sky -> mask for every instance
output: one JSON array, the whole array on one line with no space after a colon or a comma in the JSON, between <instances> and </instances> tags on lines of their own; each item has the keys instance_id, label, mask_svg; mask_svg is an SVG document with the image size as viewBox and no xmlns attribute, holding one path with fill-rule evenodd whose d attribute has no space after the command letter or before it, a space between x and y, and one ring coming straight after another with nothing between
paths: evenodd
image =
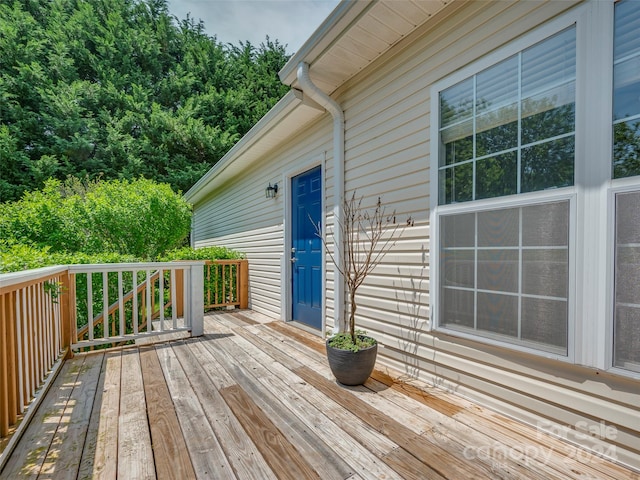
<instances>
[{"instance_id":1,"label":"sky","mask_svg":"<svg viewBox=\"0 0 640 480\"><path fill-rule=\"evenodd\" d=\"M296 52L337 5L340 0L168 0L169 13L183 20L189 12L191 18L202 20L207 34L216 36L219 42L238 45L240 41L248 41L257 46L264 42L267 34L272 41L277 39L280 43L287 46L286 51L291 54Z\"/></svg>"}]
</instances>

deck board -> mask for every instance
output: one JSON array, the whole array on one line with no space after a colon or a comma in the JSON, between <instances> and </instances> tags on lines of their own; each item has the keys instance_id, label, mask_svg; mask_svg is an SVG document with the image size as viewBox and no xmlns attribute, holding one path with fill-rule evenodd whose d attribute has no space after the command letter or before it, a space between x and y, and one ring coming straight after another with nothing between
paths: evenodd
<instances>
[{"instance_id":1,"label":"deck board","mask_svg":"<svg viewBox=\"0 0 640 480\"><path fill-rule=\"evenodd\" d=\"M119 348L102 353L79 355L65 363L1 475L0 479L29 478L135 479L140 478L259 479L320 478L329 480L498 478L503 479L639 479L638 474L528 426L479 406L455 394L417 380L408 380L388 369L376 370L364 386L346 387L336 384L326 362L324 341L310 333L250 311L224 312L205 317L205 336L149 345ZM468 456L469 446L487 453L478 459ZM510 449L529 453L518 459L505 455Z\"/></svg>"},{"instance_id":2,"label":"deck board","mask_svg":"<svg viewBox=\"0 0 640 480\"><path fill-rule=\"evenodd\" d=\"M150 430L157 476L162 479L190 480L196 478L195 474L172 400L155 348L149 347L141 350L140 357Z\"/></svg>"},{"instance_id":3,"label":"deck board","mask_svg":"<svg viewBox=\"0 0 640 480\"><path fill-rule=\"evenodd\" d=\"M63 415L63 422L59 425L53 438L39 476L44 478L69 479L75 479L78 475L78 469L81 459L100 376L104 354L86 356L83 363L78 372L78 379L73 388Z\"/></svg>"},{"instance_id":4,"label":"deck board","mask_svg":"<svg viewBox=\"0 0 640 480\"><path fill-rule=\"evenodd\" d=\"M156 479L153 452L151 442L140 358L138 349L125 349L122 354L122 367L118 440L118 460L117 477L132 479Z\"/></svg>"}]
</instances>

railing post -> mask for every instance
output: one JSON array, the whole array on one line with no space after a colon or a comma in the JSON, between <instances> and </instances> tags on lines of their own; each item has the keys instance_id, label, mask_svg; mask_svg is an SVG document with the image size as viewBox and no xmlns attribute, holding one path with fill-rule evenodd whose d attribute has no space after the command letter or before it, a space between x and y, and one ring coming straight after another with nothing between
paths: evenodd
<instances>
[{"instance_id":1,"label":"railing post","mask_svg":"<svg viewBox=\"0 0 640 480\"><path fill-rule=\"evenodd\" d=\"M249 277L248 260L240 260L239 277L240 277L239 284L239 295L240 309L248 309L248 281Z\"/></svg>"},{"instance_id":2,"label":"railing post","mask_svg":"<svg viewBox=\"0 0 640 480\"><path fill-rule=\"evenodd\" d=\"M75 330L76 314L76 301L75 276L68 270L61 275L61 293L59 297L61 314L60 316L62 341L62 349L67 348L66 359L73 358L73 353L70 347L72 343L72 334ZM92 318L88 321L92 324Z\"/></svg>"},{"instance_id":3,"label":"railing post","mask_svg":"<svg viewBox=\"0 0 640 480\"><path fill-rule=\"evenodd\" d=\"M190 302L191 330L191 336L202 336L204 332L204 262L197 264L192 264L190 270Z\"/></svg>"}]
</instances>

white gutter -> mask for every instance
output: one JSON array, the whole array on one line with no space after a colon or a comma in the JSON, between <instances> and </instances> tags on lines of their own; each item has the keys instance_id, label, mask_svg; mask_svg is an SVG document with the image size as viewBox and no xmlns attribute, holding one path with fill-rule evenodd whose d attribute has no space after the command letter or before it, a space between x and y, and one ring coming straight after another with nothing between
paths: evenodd
<instances>
[{"instance_id":1,"label":"white gutter","mask_svg":"<svg viewBox=\"0 0 640 480\"><path fill-rule=\"evenodd\" d=\"M297 70L297 77L299 85L304 93L327 110L333 116L333 133L334 197L333 216L334 220L333 233L335 245L334 258L340 265L344 254L344 242L341 229L342 209L344 202L344 164L345 142L345 127L344 112L338 103L326 94L312 82L309 76L309 65L304 62L299 62ZM342 331L346 331L345 302L344 292L345 288L344 275L335 269L334 297L334 331L337 327Z\"/></svg>"}]
</instances>

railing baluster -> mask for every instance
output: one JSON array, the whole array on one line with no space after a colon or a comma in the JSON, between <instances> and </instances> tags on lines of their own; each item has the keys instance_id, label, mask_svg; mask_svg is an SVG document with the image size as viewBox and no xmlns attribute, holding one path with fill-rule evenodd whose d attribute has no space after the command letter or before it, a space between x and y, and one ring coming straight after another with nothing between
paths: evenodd
<instances>
[{"instance_id":1,"label":"railing baluster","mask_svg":"<svg viewBox=\"0 0 640 480\"><path fill-rule=\"evenodd\" d=\"M173 328L176 329L177 327L177 306L178 302L176 300L176 274L175 269L170 269L170 297L172 316L172 320Z\"/></svg>"},{"instance_id":2,"label":"railing baluster","mask_svg":"<svg viewBox=\"0 0 640 480\"><path fill-rule=\"evenodd\" d=\"M159 270L159 298L160 320L160 331L163 332L164 330L164 322L165 318L164 309L164 271L161 267Z\"/></svg>"},{"instance_id":3,"label":"railing baluster","mask_svg":"<svg viewBox=\"0 0 640 480\"><path fill-rule=\"evenodd\" d=\"M109 312L108 291L108 272L104 271L102 276L103 286L102 284L103 292L103 325L104 337L107 338L110 336L109 329L109 315L108 310Z\"/></svg>"},{"instance_id":4,"label":"railing baluster","mask_svg":"<svg viewBox=\"0 0 640 480\"><path fill-rule=\"evenodd\" d=\"M44 318L44 291L42 283L38 283L36 292L38 303L37 311L38 313L36 318L37 322L37 327L38 333L37 337L38 341L37 349L39 353L39 374L38 381L41 382L44 380L46 367L45 366L46 360L45 335L46 335L43 318Z\"/></svg>"},{"instance_id":5,"label":"railing baluster","mask_svg":"<svg viewBox=\"0 0 640 480\"><path fill-rule=\"evenodd\" d=\"M93 274L90 272L87 273L87 307L88 337L90 341L94 341L94 328L93 321L94 317L93 308L93 295L92 278ZM83 339L77 338L78 342Z\"/></svg>"},{"instance_id":6,"label":"railing baluster","mask_svg":"<svg viewBox=\"0 0 640 480\"><path fill-rule=\"evenodd\" d=\"M146 286L147 308L147 317L146 331L149 332L151 331L151 325L153 305L151 287L151 277L150 270L146 270Z\"/></svg>"},{"instance_id":7,"label":"railing baluster","mask_svg":"<svg viewBox=\"0 0 640 480\"><path fill-rule=\"evenodd\" d=\"M31 395L31 384L29 346L29 317L27 307L27 289L24 288L20 290L21 292L22 306L21 310L23 313L23 318L22 323L24 330L22 350L23 349L22 361L23 363L24 380L23 393L23 406L27 404L27 400Z\"/></svg>"},{"instance_id":8,"label":"railing baluster","mask_svg":"<svg viewBox=\"0 0 640 480\"><path fill-rule=\"evenodd\" d=\"M134 269L132 272L132 290L133 294L132 299L132 326L134 335L138 335L138 291L137 274L137 270Z\"/></svg>"},{"instance_id":9,"label":"railing baluster","mask_svg":"<svg viewBox=\"0 0 640 480\"><path fill-rule=\"evenodd\" d=\"M23 345L22 338L23 340L22 328L24 313L21 308L21 291L17 290L15 293L16 297L15 308L15 320L17 356L17 376L18 398L18 411L20 415L24 412L24 372Z\"/></svg>"},{"instance_id":10,"label":"railing baluster","mask_svg":"<svg viewBox=\"0 0 640 480\"><path fill-rule=\"evenodd\" d=\"M119 330L120 336L125 336L125 317L123 295L123 276L121 271L118 271L118 298L119 318L120 326Z\"/></svg>"},{"instance_id":11,"label":"railing baluster","mask_svg":"<svg viewBox=\"0 0 640 480\"><path fill-rule=\"evenodd\" d=\"M28 306L29 324L29 373L31 380L30 396L34 395L36 390L36 386L38 382L37 378L37 346L35 336L36 338L35 314L34 303L35 299L34 290L34 285L27 286L28 292L28 297L27 302Z\"/></svg>"}]
</instances>

